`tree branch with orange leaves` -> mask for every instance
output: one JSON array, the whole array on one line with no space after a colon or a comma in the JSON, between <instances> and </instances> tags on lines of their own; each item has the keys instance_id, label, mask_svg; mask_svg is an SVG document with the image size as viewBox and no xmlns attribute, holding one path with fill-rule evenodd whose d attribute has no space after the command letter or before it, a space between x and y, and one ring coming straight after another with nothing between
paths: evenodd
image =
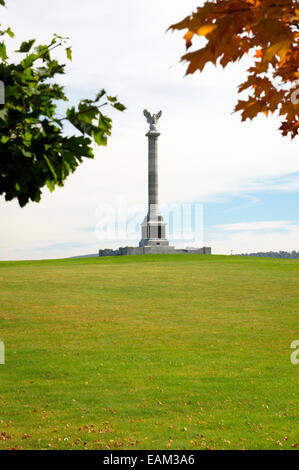
<instances>
[{"instance_id":1,"label":"tree branch with orange leaves","mask_svg":"<svg viewBox=\"0 0 299 470\"><path fill-rule=\"evenodd\" d=\"M189 52L182 56L181 60L188 63L186 74L191 74L197 71L202 71L208 62L225 67L230 63L239 61L245 55L253 55L253 64L248 70L247 80L239 86L238 92L249 91L247 99L238 101L234 111L241 111L242 121L256 117L259 113L270 114L277 113L281 120L280 130L284 136L289 135L293 138L298 134L299 124L299 104L292 97L298 88L299 72L299 9L298 0L288 0L276 2L272 0L216 0L206 2L194 12L178 23L170 26L170 30L187 30L184 36L188 50L195 38L201 36L205 37L207 41L204 46L196 50Z\"/></svg>"}]
</instances>

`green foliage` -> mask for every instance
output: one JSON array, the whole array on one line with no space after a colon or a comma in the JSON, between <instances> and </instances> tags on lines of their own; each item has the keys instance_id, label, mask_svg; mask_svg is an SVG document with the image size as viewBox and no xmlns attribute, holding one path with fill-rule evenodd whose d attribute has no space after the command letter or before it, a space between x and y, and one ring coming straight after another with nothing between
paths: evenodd
<instances>
[{"instance_id":1,"label":"green foliage","mask_svg":"<svg viewBox=\"0 0 299 470\"><path fill-rule=\"evenodd\" d=\"M33 39L31 40L25 41L21 44L20 49L16 52L22 52L24 53L29 51L33 45L35 41L35 39Z\"/></svg>"},{"instance_id":2,"label":"green foliage","mask_svg":"<svg viewBox=\"0 0 299 470\"><path fill-rule=\"evenodd\" d=\"M77 107L73 106L66 110L66 116L58 117L57 106L59 102L67 101L64 88L55 82L56 75L65 74L65 65L58 62L53 56L53 50L59 47L65 48L67 58L71 61L72 55L71 47L67 45L67 39L55 34L49 45L35 45L35 39L23 41L17 51L21 56L19 62L9 62L5 42L0 40L0 80L5 84L5 104L0 106L0 194L4 194L7 201L17 198L21 207L26 205L30 200L40 202L42 188L47 186L52 192L56 186L63 186L66 177L77 168L84 158L94 158L92 143L93 139L97 145L107 145L107 138L111 135L112 119L101 112L101 107L108 105L122 112L125 108L115 97L107 96L105 89L96 94L95 100L85 99L81 100ZM65 135L63 123L70 122L76 129L74 135ZM9 27L8 29L0 31L0 36L15 36ZM0 4L5 5L4 1L0 0Z\"/></svg>"}]
</instances>

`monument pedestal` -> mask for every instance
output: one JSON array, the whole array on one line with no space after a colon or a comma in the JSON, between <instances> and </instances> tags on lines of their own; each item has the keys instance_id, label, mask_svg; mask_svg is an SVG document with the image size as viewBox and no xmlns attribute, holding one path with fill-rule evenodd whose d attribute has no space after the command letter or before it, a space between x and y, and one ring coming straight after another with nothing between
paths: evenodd
<instances>
[{"instance_id":1,"label":"monument pedestal","mask_svg":"<svg viewBox=\"0 0 299 470\"><path fill-rule=\"evenodd\" d=\"M148 214L141 225L142 238L139 244L140 247L147 246L167 246L170 244L166 238L166 222L164 222L163 217L159 214L154 215Z\"/></svg>"}]
</instances>

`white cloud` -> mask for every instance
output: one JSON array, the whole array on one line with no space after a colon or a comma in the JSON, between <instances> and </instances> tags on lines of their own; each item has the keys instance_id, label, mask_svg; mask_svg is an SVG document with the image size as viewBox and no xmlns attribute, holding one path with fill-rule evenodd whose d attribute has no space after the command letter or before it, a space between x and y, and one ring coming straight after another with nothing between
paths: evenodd
<instances>
[{"instance_id":1,"label":"white cloud","mask_svg":"<svg viewBox=\"0 0 299 470\"><path fill-rule=\"evenodd\" d=\"M291 221L267 221L263 222L239 223L218 226L219 232L216 239L213 242L213 252L216 253L232 254L257 252L280 251L287 251L298 250L299 228L299 224Z\"/></svg>"},{"instance_id":2,"label":"white cloud","mask_svg":"<svg viewBox=\"0 0 299 470\"><path fill-rule=\"evenodd\" d=\"M259 221L257 222L249 222L237 223L217 225L216 224L215 228L226 231L250 231L267 230L271 229L275 230L280 229L293 230L294 226L297 227L297 225L290 221Z\"/></svg>"}]
</instances>

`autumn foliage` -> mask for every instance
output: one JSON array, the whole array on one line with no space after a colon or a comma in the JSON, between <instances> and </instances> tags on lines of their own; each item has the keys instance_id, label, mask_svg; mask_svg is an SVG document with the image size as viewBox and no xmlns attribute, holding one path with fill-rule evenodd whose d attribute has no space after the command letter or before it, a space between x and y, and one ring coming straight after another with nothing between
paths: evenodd
<instances>
[{"instance_id":1,"label":"autumn foliage","mask_svg":"<svg viewBox=\"0 0 299 470\"><path fill-rule=\"evenodd\" d=\"M253 60L252 66L248 70L248 75L246 81L239 85L239 92L248 91L248 97L244 100L239 100L234 111L241 111L242 121L256 117L260 113L267 114L277 112L282 122L280 128L284 136L289 135L293 138L298 134L299 122L299 7L298 0L216 0L206 2L193 13L180 22L171 26L172 30L187 30L185 37L187 50L191 46L195 36L204 36L207 41L203 48L187 53L181 59L188 62L187 74L191 74L198 70L202 71L207 63L212 62L215 66L219 63L224 67L229 63L239 61L243 56L248 54Z\"/></svg>"}]
</instances>

